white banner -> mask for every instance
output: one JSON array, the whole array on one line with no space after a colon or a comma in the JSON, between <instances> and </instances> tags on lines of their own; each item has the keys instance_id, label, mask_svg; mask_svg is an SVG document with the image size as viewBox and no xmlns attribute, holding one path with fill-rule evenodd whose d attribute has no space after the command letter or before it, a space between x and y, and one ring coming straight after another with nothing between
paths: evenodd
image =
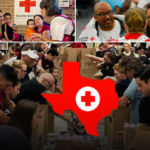
<instances>
[{"instance_id":1,"label":"white banner","mask_svg":"<svg viewBox=\"0 0 150 150\"><path fill-rule=\"evenodd\" d=\"M34 15L38 14L42 14L40 12L40 4L41 0L14 0L14 20L16 25L26 25L28 19L30 19L34 17Z\"/></svg>"}]
</instances>

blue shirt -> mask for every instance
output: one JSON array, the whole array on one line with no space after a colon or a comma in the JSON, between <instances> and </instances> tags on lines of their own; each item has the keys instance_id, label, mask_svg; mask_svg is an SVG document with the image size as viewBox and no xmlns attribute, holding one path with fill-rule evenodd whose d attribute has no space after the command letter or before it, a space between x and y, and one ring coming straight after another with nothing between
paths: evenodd
<instances>
[{"instance_id":1,"label":"blue shirt","mask_svg":"<svg viewBox=\"0 0 150 150\"><path fill-rule=\"evenodd\" d=\"M138 90L138 86L134 78L133 78L131 82L128 87L124 93L124 95L125 95L129 98L131 102L131 106L130 119L130 123L139 123L139 105L142 99L142 95Z\"/></svg>"}]
</instances>

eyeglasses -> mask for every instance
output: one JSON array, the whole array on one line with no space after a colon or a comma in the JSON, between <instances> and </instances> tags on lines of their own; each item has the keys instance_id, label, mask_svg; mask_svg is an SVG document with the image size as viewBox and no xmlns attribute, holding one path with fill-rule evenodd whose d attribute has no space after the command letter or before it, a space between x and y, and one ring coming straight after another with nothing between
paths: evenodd
<instances>
[{"instance_id":1,"label":"eyeglasses","mask_svg":"<svg viewBox=\"0 0 150 150\"><path fill-rule=\"evenodd\" d=\"M48 90L49 89L52 87L52 86L50 82L45 78L43 79L46 80L49 86Z\"/></svg>"},{"instance_id":2,"label":"eyeglasses","mask_svg":"<svg viewBox=\"0 0 150 150\"><path fill-rule=\"evenodd\" d=\"M109 16L113 15L113 11L111 10L105 13L102 12L98 14L96 14L96 16L105 17L108 15Z\"/></svg>"}]
</instances>

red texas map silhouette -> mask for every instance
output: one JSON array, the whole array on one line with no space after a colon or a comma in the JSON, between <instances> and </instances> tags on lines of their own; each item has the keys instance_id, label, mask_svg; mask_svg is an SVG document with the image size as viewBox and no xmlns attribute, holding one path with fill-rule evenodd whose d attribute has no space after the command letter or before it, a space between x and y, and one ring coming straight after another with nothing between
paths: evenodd
<instances>
[{"instance_id":1,"label":"red texas map silhouette","mask_svg":"<svg viewBox=\"0 0 150 150\"><path fill-rule=\"evenodd\" d=\"M63 115L64 111L67 110L72 110L77 116L81 122L84 126L87 133L96 136L98 136L97 127L99 122L102 118L107 116L114 110L118 108L118 105L119 99L115 91L115 82L111 80L107 79L103 80L98 80L88 79L84 77L80 76L80 63L78 62L64 62L63 65L63 93L61 94L42 94L44 98L46 98L48 102L52 105L53 109L57 114L62 115Z\"/></svg>"}]
</instances>

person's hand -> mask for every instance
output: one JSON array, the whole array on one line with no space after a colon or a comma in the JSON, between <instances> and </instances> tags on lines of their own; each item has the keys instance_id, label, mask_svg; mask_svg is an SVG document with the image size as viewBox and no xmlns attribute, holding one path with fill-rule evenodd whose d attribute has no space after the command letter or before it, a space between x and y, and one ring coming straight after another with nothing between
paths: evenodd
<instances>
[{"instance_id":1,"label":"person's hand","mask_svg":"<svg viewBox=\"0 0 150 150\"><path fill-rule=\"evenodd\" d=\"M41 39L42 38L41 34L37 33L33 33L32 32L31 37L36 38L40 38Z\"/></svg>"}]
</instances>

